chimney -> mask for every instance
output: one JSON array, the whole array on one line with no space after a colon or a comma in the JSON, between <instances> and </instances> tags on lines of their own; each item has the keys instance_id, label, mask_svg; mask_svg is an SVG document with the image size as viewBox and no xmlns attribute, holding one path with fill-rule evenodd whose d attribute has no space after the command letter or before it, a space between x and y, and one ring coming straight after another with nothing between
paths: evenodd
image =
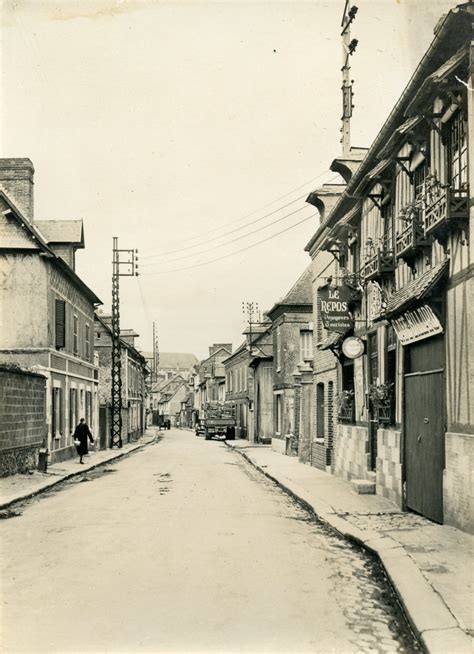
<instances>
[{"instance_id":1,"label":"chimney","mask_svg":"<svg viewBox=\"0 0 474 654\"><path fill-rule=\"evenodd\" d=\"M33 164L29 158L0 158L0 186L14 203L20 210L28 221L33 223L34 207L33 208L34 188L34 168Z\"/></svg>"}]
</instances>

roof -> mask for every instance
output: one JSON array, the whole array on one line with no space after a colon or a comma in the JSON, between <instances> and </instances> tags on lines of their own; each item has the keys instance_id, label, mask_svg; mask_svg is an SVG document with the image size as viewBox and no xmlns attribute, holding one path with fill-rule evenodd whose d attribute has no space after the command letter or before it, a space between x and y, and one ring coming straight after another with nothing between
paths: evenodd
<instances>
[{"instance_id":1,"label":"roof","mask_svg":"<svg viewBox=\"0 0 474 654\"><path fill-rule=\"evenodd\" d=\"M35 221L35 225L40 231L44 235L45 239L48 243L64 243L73 244L80 248L84 248L84 241L83 222L81 218L77 220L61 220Z\"/></svg>"},{"instance_id":2,"label":"roof","mask_svg":"<svg viewBox=\"0 0 474 654\"><path fill-rule=\"evenodd\" d=\"M158 368L161 369L165 368L187 370L199 363L197 357L191 353L176 353L162 352L160 351L158 356L159 358L159 363ZM154 357L153 352L144 352L144 356L148 359L153 359Z\"/></svg>"},{"instance_id":3,"label":"roof","mask_svg":"<svg viewBox=\"0 0 474 654\"><path fill-rule=\"evenodd\" d=\"M393 293L389 298L385 310L379 319L389 318L399 314L406 310L412 305L418 302L428 295L433 288L439 283L449 268L449 259L446 259L424 273Z\"/></svg>"},{"instance_id":4,"label":"roof","mask_svg":"<svg viewBox=\"0 0 474 654\"><path fill-rule=\"evenodd\" d=\"M142 352L141 352L131 344L121 337L120 340L121 347L125 348L132 352L140 361L143 365L147 366L147 362ZM95 313L94 318L97 322L98 321L111 336L113 335L111 324L104 320L104 316L97 313Z\"/></svg>"},{"instance_id":5,"label":"roof","mask_svg":"<svg viewBox=\"0 0 474 654\"><path fill-rule=\"evenodd\" d=\"M312 278L312 265L310 264L284 297L276 303L268 312L270 319L272 319L272 315L278 307L282 307L308 305L312 306L313 301Z\"/></svg>"},{"instance_id":6,"label":"roof","mask_svg":"<svg viewBox=\"0 0 474 654\"><path fill-rule=\"evenodd\" d=\"M237 355L246 350L247 346L247 340L245 340L241 345L237 347L235 351L229 356L223 360L224 365L225 364L231 360Z\"/></svg>"},{"instance_id":7,"label":"roof","mask_svg":"<svg viewBox=\"0 0 474 654\"><path fill-rule=\"evenodd\" d=\"M325 224L331 227L350 209L368 181L367 174L380 157L381 151L391 135L406 120L408 108L412 106L412 102L425 79L446 62L446 49L450 53L454 53L471 38L471 28L473 3L464 3L449 11L440 24L436 31L434 39L415 70L399 99L388 116L370 148L366 156L348 183L344 192L326 219ZM305 250L311 252L320 233L317 231L306 246Z\"/></svg>"},{"instance_id":8,"label":"roof","mask_svg":"<svg viewBox=\"0 0 474 654\"><path fill-rule=\"evenodd\" d=\"M7 194L0 188L0 196L5 201L9 208L5 213L11 213L20 223L47 258L63 272L88 298L94 304L101 306L102 302L65 261L61 257L57 256L49 246L43 234L39 231L34 223L30 223Z\"/></svg>"}]
</instances>

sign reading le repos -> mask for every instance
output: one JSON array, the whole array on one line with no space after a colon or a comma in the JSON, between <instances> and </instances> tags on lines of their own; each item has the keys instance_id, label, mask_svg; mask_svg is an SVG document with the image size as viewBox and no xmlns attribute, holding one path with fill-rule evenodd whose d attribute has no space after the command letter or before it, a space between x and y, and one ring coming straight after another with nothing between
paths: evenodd
<instances>
[{"instance_id":1,"label":"sign reading le repos","mask_svg":"<svg viewBox=\"0 0 474 654\"><path fill-rule=\"evenodd\" d=\"M331 331L339 333L345 333L353 327L353 317L349 309L349 305L352 295L351 289L345 286L332 287L328 286L319 289L320 307L323 324L325 328Z\"/></svg>"}]
</instances>

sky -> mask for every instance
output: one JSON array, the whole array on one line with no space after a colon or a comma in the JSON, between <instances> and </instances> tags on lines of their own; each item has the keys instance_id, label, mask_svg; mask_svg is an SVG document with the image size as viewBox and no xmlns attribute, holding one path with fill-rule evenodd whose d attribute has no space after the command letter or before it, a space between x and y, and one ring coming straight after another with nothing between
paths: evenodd
<instances>
[{"instance_id":1,"label":"sky","mask_svg":"<svg viewBox=\"0 0 474 654\"><path fill-rule=\"evenodd\" d=\"M304 202L309 192L326 182L342 180L328 169L332 160L340 154L341 62L340 24L345 0L237 1L83 0L2 0L1 5L1 55L0 154L5 157L29 157L35 165L35 219L84 219L86 248L77 252L76 271L103 301L103 311L111 311L112 237L117 236L120 248L138 250L139 276L120 279L121 326L139 332L138 347L151 351L154 320L161 351L191 352L204 359L211 343L241 343L244 324L241 302L254 301L264 311L284 296L311 261L304 248L320 223L316 209ZM442 0L360 0L351 35L360 41L351 62L355 106L351 127L353 145L369 147L432 39L435 23L455 3Z\"/></svg>"}]
</instances>

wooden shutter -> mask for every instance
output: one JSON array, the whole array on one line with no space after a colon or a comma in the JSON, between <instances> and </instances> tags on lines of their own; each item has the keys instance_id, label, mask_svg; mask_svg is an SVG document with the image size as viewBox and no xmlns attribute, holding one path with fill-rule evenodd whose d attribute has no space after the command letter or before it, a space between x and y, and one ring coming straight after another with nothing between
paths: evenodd
<instances>
[{"instance_id":1,"label":"wooden shutter","mask_svg":"<svg viewBox=\"0 0 474 654\"><path fill-rule=\"evenodd\" d=\"M65 305L65 301L56 299L55 302L55 344L56 348L65 348L65 336L66 326Z\"/></svg>"}]
</instances>

